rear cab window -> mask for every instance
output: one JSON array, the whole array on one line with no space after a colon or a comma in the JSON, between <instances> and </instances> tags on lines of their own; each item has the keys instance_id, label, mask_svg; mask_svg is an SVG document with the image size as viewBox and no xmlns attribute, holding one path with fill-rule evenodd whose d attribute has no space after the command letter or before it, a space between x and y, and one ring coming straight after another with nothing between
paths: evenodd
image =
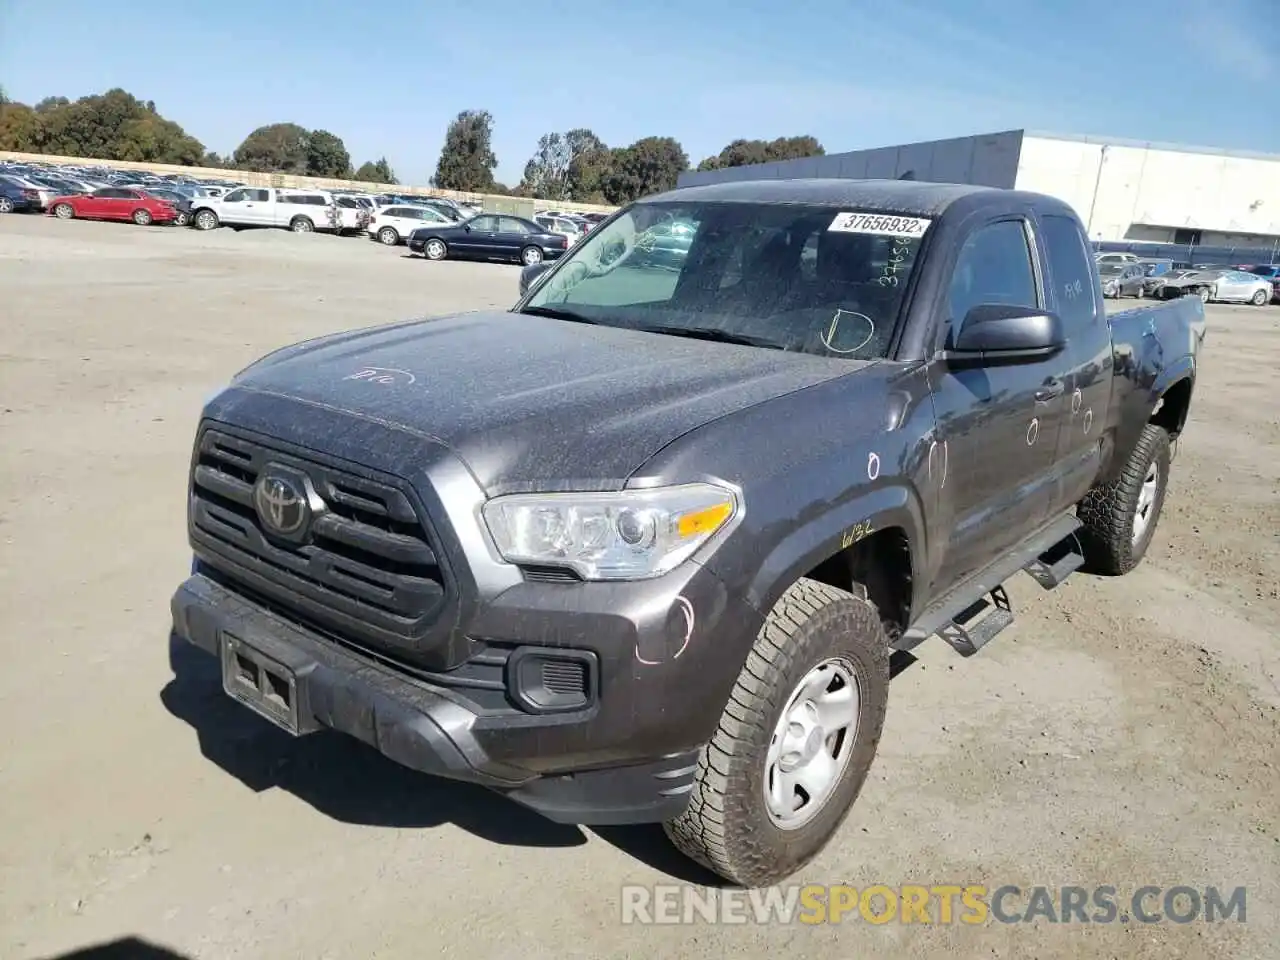
<instances>
[{"instance_id":1,"label":"rear cab window","mask_svg":"<svg viewBox=\"0 0 1280 960\"><path fill-rule=\"evenodd\" d=\"M1094 290L1094 276L1096 270L1091 260L1087 242L1079 224L1069 216L1041 214L1039 218L1057 311L1062 320L1068 339L1075 332L1087 329L1101 320ZM1118 275L1122 277L1131 277L1143 274L1142 265L1125 265Z\"/></svg>"}]
</instances>

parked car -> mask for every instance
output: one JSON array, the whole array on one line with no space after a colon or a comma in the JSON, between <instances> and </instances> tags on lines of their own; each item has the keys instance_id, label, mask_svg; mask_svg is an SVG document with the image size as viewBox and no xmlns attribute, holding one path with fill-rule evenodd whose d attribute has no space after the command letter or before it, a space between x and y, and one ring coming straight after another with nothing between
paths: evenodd
<instances>
[{"instance_id":1,"label":"parked car","mask_svg":"<svg viewBox=\"0 0 1280 960\"><path fill-rule=\"evenodd\" d=\"M415 230L430 226L447 227L456 223L437 208L428 206L403 204L379 207L375 210L366 230L371 239L375 239L386 245L397 245L406 241Z\"/></svg>"},{"instance_id":2,"label":"parked car","mask_svg":"<svg viewBox=\"0 0 1280 960\"><path fill-rule=\"evenodd\" d=\"M1267 278L1232 269L1213 268L1176 271L1165 276L1155 295L1165 299L1187 295L1196 295L1204 302L1234 302L1251 303L1258 306L1268 304L1274 294L1274 284Z\"/></svg>"},{"instance_id":3,"label":"parked car","mask_svg":"<svg viewBox=\"0 0 1280 960\"><path fill-rule=\"evenodd\" d=\"M1280 303L1280 265L1274 264L1264 265L1247 265L1240 268L1246 272L1271 280L1273 287L1273 293L1272 302Z\"/></svg>"},{"instance_id":4,"label":"parked car","mask_svg":"<svg viewBox=\"0 0 1280 960\"><path fill-rule=\"evenodd\" d=\"M52 200L48 208L49 215L66 220L74 218L110 220L130 220L139 225L174 223L178 216L178 210L173 203L140 190L117 187L104 187L90 193L57 197Z\"/></svg>"},{"instance_id":5,"label":"parked car","mask_svg":"<svg viewBox=\"0 0 1280 960\"><path fill-rule=\"evenodd\" d=\"M36 200L41 210L46 210L53 199L59 195L57 191L48 186L33 182L27 177L10 174L6 174L2 179L14 186L29 191L34 191Z\"/></svg>"},{"instance_id":6,"label":"parked car","mask_svg":"<svg viewBox=\"0 0 1280 960\"><path fill-rule=\"evenodd\" d=\"M560 258L571 245L563 234L549 232L539 225L526 219L508 215L483 214L463 222L447 226L434 225L414 230L407 244L412 252L421 254L428 260L441 260L452 257L517 260L525 265Z\"/></svg>"},{"instance_id":7,"label":"parked car","mask_svg":"<svg viewBox=\"0 0 1280 960\"><path fill-rule=\"evenodd\" d=\"M187 194L176 189L170 189L155 187L150 187L143 190L144 193L169 202L175 207L177 214L173 222L175 226L185 226L190 223L192 204L192 199Z\"/></svg>"},{"instance_id":8,"label":"parked car","mask_svg":"<svg viewBox=\"0 0 1280 960\"><path fill-rule=\"evenodd\" d=\"M1099 272L1105 298L1119 298L1128 296L1145 297L1144 281L1146 277L1145 268L1141 263L1136 262L1128 263L1111 261L1099 264Z\"/></svg>"},{"instance_id":9,"label":"parked car","mask_svg":"<svg viewBox=\"0 0 1280 960\"><path fill-rule=\"evenodd\" d=\"M39 192L33 187L23 186L7 177L0 177L0 214L36 211L41 210Z\"/></svg>"},{"instance_id":10,"label":"parked car","mask_svg":"<svg viewBox=\"0 0 1280 960\"><path fill-rule=\"evenodd\" d=\"M1131 263L1138 262L1139 259L1137 255L1130 253L1097 253L1095 256L1095 262L1100 265L1108 263Z\"/></svg>"},{"instance_id":11,"label":"parked car","mask_svg":"<svg viewBox=\"0 0 1280 960\"><path fill-rule=\"evenodd\" d=\"M327 191L242 187L230 191L220 198L202 197L193 203L192 222L198 230L212 230L224 224L235 227L270 227L287 228L297 233L320 231L339 233L359 230L358 207L345 208L337 204L332 194Z\"/></svg>"},{"instance_id":12,"label":"parked car","mask_svg":"<svg viewBox=\"0 0 1280 960\"><path fill-rule=\"evenodd\" d=\"M676 190L637 201L577 245L513 308L333 334L278 350L243 369L204 405L186 482L192 570L171 599L174 638L217 657L227 695L295 736L331 727L418 771L484 785L560 823L663 823L677 848L739 886L772 886L810 862L839 830L873 766L890 696L890 655L937 635L962 656L973 656L1014 621L1004 582L1025 570L1047 591L1082 569L1109 576L1133 571L1155 540L1177 439L1188 417L1205 329L1204 305L1192 297L1108 315L1082 223L1070 205L1049 196L944 183L828 180L745 181ZM672 217L697 226L679 277L632 262L636 236Z\"/></svg>"},{"instance_id":13,"label":"parked car","mask_svg":"<svg viewBox=\"0 0 1280 960\"><path fill-rule=\"evenodd\" d=\"M548 232L565 235L571 245L581 239L585 232L576 222L567 218L545 214L536 214L533 218L534 222Z\"/></svg>"}]
</instances>

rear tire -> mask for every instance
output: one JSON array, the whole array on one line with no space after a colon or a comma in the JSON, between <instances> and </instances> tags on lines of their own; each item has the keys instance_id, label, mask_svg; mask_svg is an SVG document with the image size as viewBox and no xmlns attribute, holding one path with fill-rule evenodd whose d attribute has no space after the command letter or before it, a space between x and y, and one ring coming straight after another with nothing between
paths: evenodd
<instances>
[{"instance_id":1,"label":"rear tire","mask_svg":"<svg viewBox=\"0 0 1280 960\"><path fill-rule=\"evenodd\" d=\"M1166 495L1171 457L1170 436L1163 427L1147 423L1117 479L1090 491L1078 506L1077 515L1083 524L1081 541L1086 561L1084 568L1087 572L1109 576L1122 576L1138 565L1144 557L1155 531Z\"/></svg>"},{"instance_id":2,"label":"rear tire","mask_svg":"<svg viewBox=\"0 0 1280 960\"><path fill-rule=\"evenodd\" d=\"M1211 302L1212 298L1212 290L1208 287L1201 287L1197 292L1202 302L1207 304Z\"/></svg>"},{"instance_id":3,"label":"rear tire","mask_svg":"<svg viewBox=\"0 0 1280 960\"><path fill-rule=\"evenodd\" d=\"M315 228L314 222L309 218L305 216L295 216L290 223L290 229L296 233L307 233L314 232Z\"/></svg>"},{"instance_id":4,"label":"rear tire","mask_svg":"<svg viewBox=\"0 0 1280 960\"><path fill-rule=\"evenodd\" d=\"M738 677L711 742L702 751L688 808L664 827L678 850L731 882L750 887L770 886L793 874L820 853L843 822L862 787L876 751L885 718L889 679L888 643L879 614L861 585L855 584L856 595L804 577L791 586L774 605Z\"/></svg>"},{"instance_id":5,"label":"rear tire","mask_svg":"<svg viewBox=\"0 0 1280 960\"><path fill-rule=\"evenodd\" d=\"M146 226L151 224L153 220L152 215L146 209L136 209L133 213L131 218L135 224L142 226Z\"/></svg>"},{"instance_id":6,"label":"rear tire","mask_svg":"<svg viewBox=\"0 0 1280 960\"><path fill-rule=\"evenodd\" d=\"M525 247L521 252L520 257L521 262L527 266L539 263L545 258L542 249L533 245Z\"/></svg>"},{"instance_id":7,"label":"rear tire","mask_svg":"<svg viewBox=\"0 0 1280 960\"><path fill-rule=\"evenodd\" d=\"M12 200L8 197L0 196L0 214L7 214L13 212L14 204Z\"/></svg>"}]
</instances>

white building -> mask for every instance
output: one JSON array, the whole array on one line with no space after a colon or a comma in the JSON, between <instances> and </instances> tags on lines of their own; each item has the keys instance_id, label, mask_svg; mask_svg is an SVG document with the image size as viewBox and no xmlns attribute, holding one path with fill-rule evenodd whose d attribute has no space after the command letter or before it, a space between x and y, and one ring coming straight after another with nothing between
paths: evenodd
<instances>
[{"instance_id":1,"label":"white building","mask_svg":"<svg viewBox=\"0 0 1280 960\"><path fill-rule=\"evenodd\" d=\"M1254 154L1090 137L1076 137L1016 130L963 138L925 142L705 172L688 172L681 176L679 186L745 179L822 177L895 179L910 174L919 180L967 183L1029 190L1056 196L1073 205L1094 240L1135 240L1221 246L1280 247L1280 155Z\"/></svg>"}]
</instances>

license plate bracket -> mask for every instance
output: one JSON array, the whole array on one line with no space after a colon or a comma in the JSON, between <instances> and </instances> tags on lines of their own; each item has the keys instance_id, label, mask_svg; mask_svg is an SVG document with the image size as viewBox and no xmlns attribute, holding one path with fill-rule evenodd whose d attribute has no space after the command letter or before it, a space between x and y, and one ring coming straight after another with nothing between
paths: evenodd
<instances>
[{"instance_id":1,"label":"license plate bracket","mask_svg":"<svg viewBox=\"0 0 1280 960\"><path fill-rule=\"evenodd\" d=\"M300 736L297 676L293 670L256 649L237 636L225 632L220 635L220 656L224 691L231 697L294 736Z\"/></svg>"}]
</instances>

